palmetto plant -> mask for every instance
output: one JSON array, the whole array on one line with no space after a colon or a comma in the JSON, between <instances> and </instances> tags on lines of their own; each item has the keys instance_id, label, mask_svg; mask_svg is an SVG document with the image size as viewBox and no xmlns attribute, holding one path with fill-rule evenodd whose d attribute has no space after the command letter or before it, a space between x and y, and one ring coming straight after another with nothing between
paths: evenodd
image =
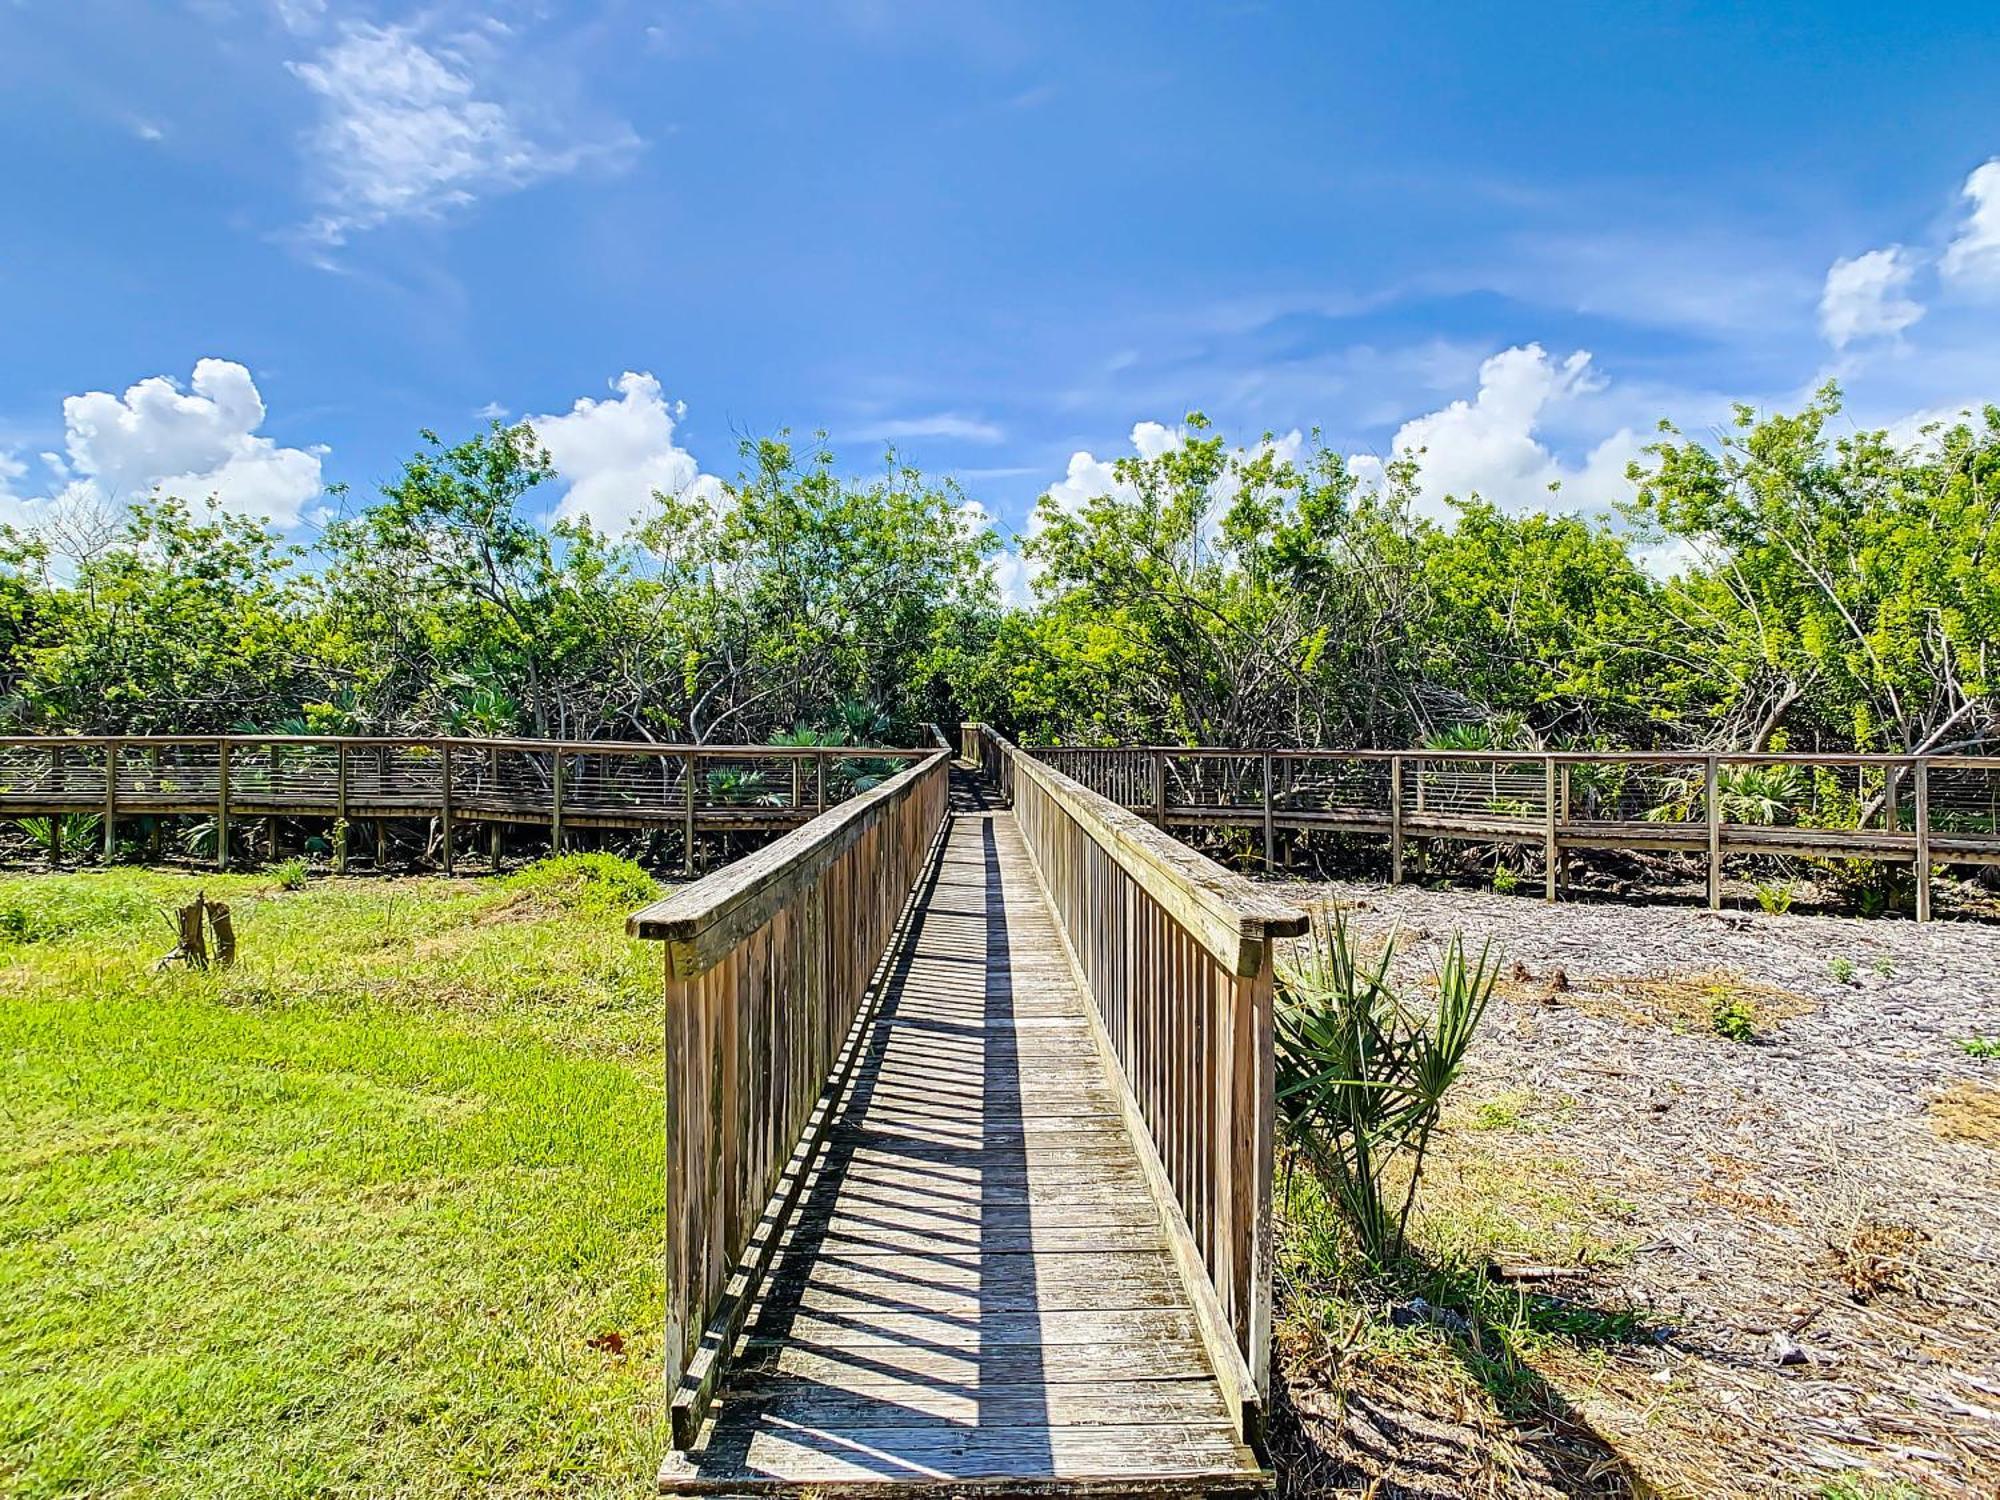
<instances>
[{"instance_id":1,"label":"palmetto plant","mask_svg":"<svg viewBox=\"0 0 2000 1500\"><path fill-rule=\"evenodd\" d=\"M1402 1254L1428 1146L1446 1094L1460 1076L1466 1054L1488 1005L1497 973L1489 942L1471 962L1455 934L1436 973L1436 1007L1425 1014L1399 998L1388 977L1396 941L1392 937L1371 965L1357 961L1346 920L1335 910L1330 926L1316 926L1309 945L1297 958L1279 965L1275 1028L1278 1113L1286 1141L1300 1153L1331 1196L1366 1257L1380 1265Z\"/></svg>"},{"instance_id":2,"label":"palmetto plant","mask_svg":"<svg viewBox=\"0 0 2000 1500\"><path fill-rule=\"evenodd\" d=\"M780 806L784 800L763 771L726 767L709 771L705 779L710 804L728 806Z\"/></svg>"}]
</instances>

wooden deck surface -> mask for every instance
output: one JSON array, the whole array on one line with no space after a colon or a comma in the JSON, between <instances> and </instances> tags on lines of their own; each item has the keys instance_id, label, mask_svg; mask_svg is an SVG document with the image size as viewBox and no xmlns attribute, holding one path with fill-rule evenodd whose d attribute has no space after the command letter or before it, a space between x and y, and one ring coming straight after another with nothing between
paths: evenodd
<instances>
[{"instance_id":1,"label":"wooden deck surface","mask_svg":"<svg viewBox=\"0 0 2000 1500\"><path fill-rule=\"evenodd\" d=\"M660 1478L665 1493L874 1492L1263 1493L1270 1479L1233 1431L1088 1025L1081 996L1010 813L965 809L954 815L941 863L890 963L863 1057L698 1446L671 1457Z\"/></svg>"}]
</instances>

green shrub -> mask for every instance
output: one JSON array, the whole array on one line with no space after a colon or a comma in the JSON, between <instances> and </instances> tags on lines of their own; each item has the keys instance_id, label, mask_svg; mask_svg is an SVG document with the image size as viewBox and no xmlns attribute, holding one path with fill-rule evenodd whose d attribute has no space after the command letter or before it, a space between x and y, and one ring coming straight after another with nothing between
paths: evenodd
<instances>
[{"instance_id":1,"label":"green shrub","mask_svg":"<svg viewBox=\"0 0 2000 1500\"><path fill-rule=\"evenodd\" d=\"M627 911L653 901L659 890L654 880L637 864L610 854L591 852L567 854L539 861L505 878L506 889L566 910L584 912Z\"/></svg>"},{"instance_id":2,"label":"green shrub","mask_svg":"<svg viewBox=\"0 0 2000 1500\"><path fill-rule=\"evenodd\" d=\"M1788 913L1794 902L1796 894L1795 884L1789 880L1777 885L1759 883L1755 888L1755 896L1760 909L1767 914L1782 915Z\"/></svg>"},{"instance_id":3,"label":"green shrub","mask_svg":"<svg viewBox=\"0 0 2000 1500\"><path fill-rule=\"evenodd\" d=\"M1756 1040L1757 1017L1754 1005L1746 999L1719 989L1714 995L1711 1012L1711 1027L1718 1035L1733 1041L1748 1043Z\"/></svg>"},{"instance_id":4,"label":"green shrub","mask_svg":"<svg viewBox=\"0 0 2000 1500\"><path fill-rule=\"evenodd\" d=\"M1447 1092L1457 1079L1498 977L1489 942L1475 963L1468 963L1461 938L1454 935L1437 974L1435 1008L1423 1015L1395 995L1388 978L1395 941L1388 942L1371 970L1358 966L1344 919L1336 909L1330 930L1317 926L1303 954L1278 966L1279 999L1275 1017L1278 1109L1285 1136L1322 1182L1365 1256L1380 1266L1400 1258L1430 1136ZM1391 1182L1400 1182L1400 1203L1391 1202Z\"/></svg>"},{"instance_id":5,"label":"green shrub","mask_svg":"<svg viewBox=\"0 0 2000 1500\"><path fill-rule=\"evenodd\" d=\"M1991 1037L1974 1037L1961 1039L1956 1043L1960 1049L1970 1056L1985 1060L2000 1059L2000 1035Z\"/></svg>"},{"instance_id":6,"label":"green shrub","mask_svg":"<svg viewBox=\"0 0 2000 1500\"><path fill-rule=\"evenodd\" d=\"M281 888L287 891L298 891L305 888L308 878L308 868L304 860L294 857L274 866L271 872Z\"/></svg>"},{"instance_id":7,"label":"green shrub","mask_svg":"<svg viewBox=\"0 0 2000 1500\"><path fill-rule=\"evenodd\" d=\"M1492 879L1492 888L1497 894L1506 895L1512 894L1518 887L1519 879L1514 870L1504 864L1500 864L1495 867Z\"/></svg>"}]
</instances>

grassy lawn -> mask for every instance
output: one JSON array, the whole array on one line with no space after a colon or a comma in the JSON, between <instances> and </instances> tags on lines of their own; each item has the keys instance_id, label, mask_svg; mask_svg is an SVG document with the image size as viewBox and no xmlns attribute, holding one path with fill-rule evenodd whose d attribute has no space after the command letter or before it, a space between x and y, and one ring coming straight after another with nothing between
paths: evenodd
<instances>
[{"instance_id":1,"label":"grassy lawn","mask_svg":"<svg viewBox=\"0 0 2000 1500\"><path fill-rule=\"evenodd\" d=\"M320 879L288 892L271 876L195 876L123 870L0 879L0 1489L19 1496L634 1493L648 1491L659 1459L660 983L655 953L621 935L631 890L526 876L507 881ZM231 903L242 954L229 974L152 969L174 938L161 914L200 890Z\"/></svg>"}]
</instances>

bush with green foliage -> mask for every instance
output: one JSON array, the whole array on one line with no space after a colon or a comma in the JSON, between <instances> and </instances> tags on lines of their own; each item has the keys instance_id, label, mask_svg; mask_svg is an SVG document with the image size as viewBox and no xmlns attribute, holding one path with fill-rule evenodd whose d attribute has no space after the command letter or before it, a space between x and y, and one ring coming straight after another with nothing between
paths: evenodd
<instances>
[{"instance_id":1,"label":"bush with green foliage","mask_svg":"<svg viewBox=\"0 0 2000 1500\"><path fill-rule=\"evenodd\" d=\"M603 852L578 852L543 859L505 877L504 887L524 898L579 913L637 909L658 896L658 885L646 871L631 861Z\"/></svg>"}]
</instances>

